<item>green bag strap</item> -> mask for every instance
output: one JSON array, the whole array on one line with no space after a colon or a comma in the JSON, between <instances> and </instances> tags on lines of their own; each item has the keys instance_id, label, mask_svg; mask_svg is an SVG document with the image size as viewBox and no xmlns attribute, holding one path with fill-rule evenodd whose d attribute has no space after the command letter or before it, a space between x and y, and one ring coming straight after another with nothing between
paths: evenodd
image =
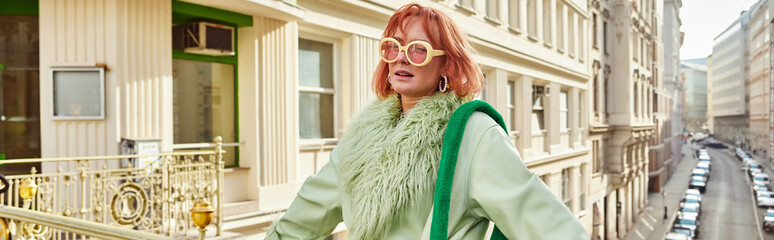
<instances>
[{"instance_id":1,"label":"green bag strap","mask_svg":"<svg viewBox=\"0 0 774 240\"><path fill-rule=\"evenodd\" d=\"M448 230L450 199L453 179L460 146L466 124L470 116L477 111L487 114L505 130L507 135L507 129L502 117L494 108L484 101L474 100L460 106L452 115L445 130L442 151L442 155L438 172L434 195L434 208L430 235L430 239L437 240L444 240L448 238ZM490 239L507 239L496 225Z\"/></svg>"}]
</instances>

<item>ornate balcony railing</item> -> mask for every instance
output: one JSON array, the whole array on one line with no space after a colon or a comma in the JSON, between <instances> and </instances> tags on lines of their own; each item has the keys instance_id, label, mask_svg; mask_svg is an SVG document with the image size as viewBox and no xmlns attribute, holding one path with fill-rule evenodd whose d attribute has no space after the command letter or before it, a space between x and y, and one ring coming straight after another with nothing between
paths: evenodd
<instances>
[{"instance_id":1,"label":"ornate balcony railing","mask_svg":"<svg viewBox=\"0 0 774 240\"><path fill-rule=\"evenodd\" d=\"M224 163L222 159L223 152L220 137L217 137L213 150L180 151L157 154L87 157L1 160L2 164L22 164L39 163L45 171L41 172L33 167L28 174L6 176L8 191L0 194L0 205L28 209L40 212L98 223L112 227L118 227L176 238L188 237L197 229L191 217L194 203L203 198L213 204L214 214L212 224L216 231L216 235L220 236L223 219L222 213L223 171ZM41 224L20 232L28 236L17 236L27 239L77 239L86 236L73 229L68 229L66 225L50 226ZM24 224L27 220L1 215L9 225ZM26 187L33 182L37 190L28 200L22 196L29 195ZM137 166L138 158L149 164L145 166Z\"/></svg>"}]
</instances>

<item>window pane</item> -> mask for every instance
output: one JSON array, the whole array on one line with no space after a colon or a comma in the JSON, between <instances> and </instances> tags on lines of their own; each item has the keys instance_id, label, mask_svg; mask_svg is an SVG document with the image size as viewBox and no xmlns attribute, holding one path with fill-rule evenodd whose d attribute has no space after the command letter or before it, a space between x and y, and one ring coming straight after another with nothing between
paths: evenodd
<instances>
[{"instance_id":1,"label":"window pane","mask_svg":"<svg viewBox=\"0 0 774 240\"><path fill-rule=\"evenodd\" d=\"M221 136L224 142L236 142L236 123L234 66L229 64L216 63L177 59L173 59L173 113L174 143L190 143L213 142L215 136ZM224 156L225 165L235 165L236 147Z\"/></svg>"},{"instance_id":2,"label":"window pane","mask_svg":"<svg viewBox=\"0 0 774 240\"><path fill-rule=\"evenodd\" d=\"M333 88L333 44L319 42L303 39L299 39L299 85L304 86L328 88Z\"/></svg>"},{"instance_id":3,"label":"window pane","mask_svg":"<svg viewBox=\"0 0 774 240\"><path fill-rule=\"evenodd\" d=\"M0 15L0 58L0 64L4 65L4 69L0 70L0 159L37 158L41 157L40 128L40 90L39 83L40 79L39 62L39 24L37 15ZM0 165L0 172L7 175L20 174L29 174L31 167L41 168L39 163L32 163L28 164L10 164Z\"/></svg>"},{"instance_id":4,"label":"window pane","mask_svg":"<svg viewBox=\"0 0 774 240\"><path fill-rule=\"evenodd\" d=\"M543 111L533 110L531 118L532 124L532 132L541 131L544 129L543 122Z\"/></svg>"},{"instance_id":5,"label":"window pane","mask_svg":"<svg viewBox=\"0 0 774 240\"><path fill-rule=\"evenodd\" d=\"M333 124L333 95L328 94L308 93L299 93L299 134L302 139L309 139L330 138L334 138Z\"/></svg>"},{"instance_id":6,"label":"window pane","mask_svg":"<svg viewBox=\"0 0 774 240\"><path fill-rule=\"evenodd\" d=\"M98 117L102 115L102 101L101 96L102 87L100 71L55 71L53 75L54 80L53 84L54 92L54 116L63 117L76 117L80 116L89 117Z\"/></svg>"}]
</instances>

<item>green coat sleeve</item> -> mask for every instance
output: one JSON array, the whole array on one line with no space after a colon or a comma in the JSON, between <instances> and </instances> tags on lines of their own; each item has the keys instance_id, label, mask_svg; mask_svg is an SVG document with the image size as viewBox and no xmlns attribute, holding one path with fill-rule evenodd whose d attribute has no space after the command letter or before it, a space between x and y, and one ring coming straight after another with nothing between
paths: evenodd
<instances>
[{"instance_id":1,"label":"green coat sleeve","mask_svg":"<svg viewBox=\"0 0 774 240\"><path fill-rule=\"evenodd\" d=\"M336 156L335 151L331 153L331 160L326 164L322 168L317 174L310 177L305 181L297 196L287 211L279 221L269 228L266 239L323 239L329 235L342 220L342 216L339 185L337 173L337 169L335 165Z\"/></svg>"},{"instance_id":2,"label":"green coat sleeve","mask_svg":"<svg viewBox=\"0 0 774 240\"><path fill-rule=\"evenodd\" d=\"M474 152L467 183L469 208L478 216L493 221L508 239L589 239L588 235L580 223L559 199L534 173L527 169L515 147L500 126L492 126L487 128L481 138L469 147L474 147Z\"/></svg>"}]
</instances>

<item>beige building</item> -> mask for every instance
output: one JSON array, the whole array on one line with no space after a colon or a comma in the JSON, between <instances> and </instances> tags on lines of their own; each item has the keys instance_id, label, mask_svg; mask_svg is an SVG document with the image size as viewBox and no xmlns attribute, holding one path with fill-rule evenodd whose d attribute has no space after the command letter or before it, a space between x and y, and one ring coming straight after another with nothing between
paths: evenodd
<instances>
[{"instance_id":1,"label":"beige building","mask_svg":"<svg viewBox=\"0 0 774 240\"><path fill-rule=\"evenodd\" d=\"M746 55L748 51L747 38L748 33L749 11L743 11L738 18L713 40L713 50L711 58L708 62L708 91L709 107L712 129L715 138L721 140L744 147L748 145L749 124L748 113L749 109L748 104L746 79L748 70Z\"/></svg>"},{"instance_id":2,"label":"beige building","mask_svg":"<svg viewBox=\"0 0 774 240\"><path fill-rule=\"evenodd\" d=\"M679 10L682 6L682 0L664 0L663 13L658 15L663 24L656 24L656 28L660 28L664 35L659 35L657 30L654 36L656 48L653 53L655 59L653 63L652 81L653 87L652 102L645 103L653 107L655 131L650 143L650 149L648 166L649 172L649 183L648 187L651 192L660 192L670 177L674 173L681 158L679 149L682 147L679 134L682 127L680 113L682 105L680 100L682 88L679 79L680 49L682 45L683 33L679 30L682 23L680 19Z\"/></svg>"},{"instance_id":3,"label":"beige building","mask_svg":"<svg viewBox=\"0 0 774 240\"><path fill-rule=\"evenodd\" d=\"M661 58L663 52L662 37L659 30L663 24L663 1L592 1L592 19L598 18L597 22L592 22L592 32L597 32L598 42L592 41L592 74L590 82L591 109L589 138L592 147L592 197L602 200L595 203L602 216L595 217L592 237L598 236L602 239L620 239L625 237L634 220L646 204L648 188L648 167L651 140L656 135L654 123L656 116L653 102L658 101L665 105L671 98L660 83L663 65ZM669 148L659 141L658 146L663 151ZM668 114L661 114L661 122L668 118Z\"/></svg>"},{"instance_id":4,"label":"beige building","mask_svg":"<svg viewBox=\"0 0 774 240\"><path fill-rule=\"evenodd\" d=\"M121 139L156 142L160 152L188 148L222 135L227 147L224 199L224 230L257 236L288 207L304 180L322 168L354 113L374 99L369 86L371 75L379 59L376 48L390 14L409 1L344 1L202 0L91 1L39 0L39 7L13 9L27 14L27 18L8 21L21 30L9 34L27 42L41 41L24 49L24 54L39 54L39 59L8 65L6 69L25 69L23 73L4 71L3 76L21 77L41 85L16 86L3 92L24 91L50 93L23 100L38 108L27 108L27 120L41 128L1 132L6 137L26 137L31 147L2 145L2 149L33 149L32 153L3 156L9 158L87 156L121 154ZM480 97L501 112L527 167L536 172L577 217L593 238L622 239L647 201L649 143L656 134L654 121L663 127L667 117L654 114L654 101L668 105L669 93L663 92L661 31L663 4L660 0L623 1L548 0L423 1L419 3L445 11L461 26L478 52L477 57L487 81ZM203 28L232 33L213 38L208 49L188 49L186 37ZM81 71L103 85L103 90L85 83L68 89L57 82L70 80ZM55 171L55 167L43 165L43 172ZM346 226L340 225L335 232L342 232Z\"/></svg>"},{"instance_id":5,"label":"beige building","mask_svg":"<svg viewBox=\"0 0 774 240\"><path fill-rule=\"evenodd\" d=\"M759 156L764 156L768 159L758 159L768 161L769 143L770 134L769 127L770 99L770 73L771 69L770 46L771 29L769 23L771 20L771 1L765 0L760 0L750 8L750 21L747 26L749 32L747 42L748 47L747 60L749 67L748 80L749 116L749 151Z\"/></svg>"}]
</instances>

